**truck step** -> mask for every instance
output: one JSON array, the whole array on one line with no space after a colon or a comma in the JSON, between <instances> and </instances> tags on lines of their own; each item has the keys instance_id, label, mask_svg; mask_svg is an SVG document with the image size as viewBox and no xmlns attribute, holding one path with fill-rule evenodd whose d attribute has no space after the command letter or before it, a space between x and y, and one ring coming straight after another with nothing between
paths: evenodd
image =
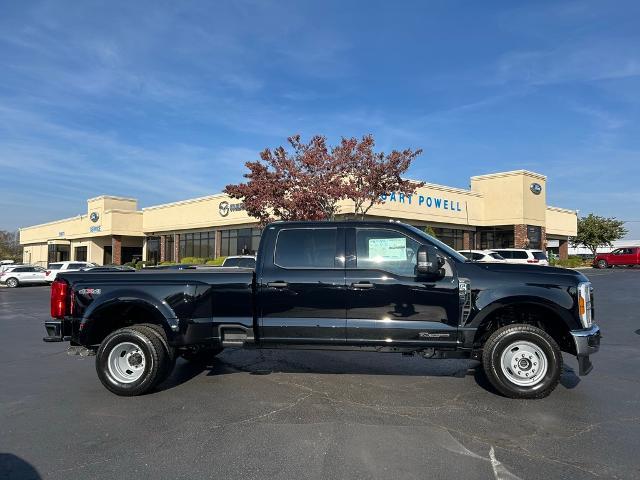
<instances>
[{"instance_id":1,"label":"truck step","mask_svg":"<svg viewBox=\"0 0 640 480\"><path fill-rule=\"evenodd\" d=\"M254 338L253 329L249 329L244 327L232 326L226 327L221 325L220 330L222 347L242 347L246 343L254 343Z\"/></svg>"}]
</instances>

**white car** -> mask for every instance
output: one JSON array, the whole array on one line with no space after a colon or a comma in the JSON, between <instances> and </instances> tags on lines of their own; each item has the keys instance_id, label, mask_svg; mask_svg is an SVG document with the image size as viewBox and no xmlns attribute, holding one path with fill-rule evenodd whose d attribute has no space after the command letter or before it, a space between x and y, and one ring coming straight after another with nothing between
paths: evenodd
<instances>
[{"instance_id":1,"label":"white car","mask_svg":"<svg viewBox=\"0 0 640 480\"><path fill-rule=\"evenodd\" d=\"M15 288L20 286L34 284L46 284L44 268L36 266L28 265L17 265L15 266L11 266L0 272L0 282L11 288Z\"/></svg>"},{"instance_id":2,"label":"white car","mask_svg":"<svg viewBox=\"0 0 640 480\"><path fill-rule=\"evenodd\" d=\"M507 261L498 253L492 250L460 250L459 252L468 259L474 262L489 263L487 262L498 263L503 263Z\"/></svg>"},{"instance_id":3,"label":"white car","mask_svg":"<svg viewBox=\"0 0 640 480\"><path fill-rule=\"evenodd\" d=\"M255 269L256 265L256 257L249 255L242 255L238 256L230 256L226 258L223 262L221 266L224 267L233 267L250 268Z\"/></svg>"},{"instance_id":4,"label":"white car","mask_svg":"<svg viewBox=\"0 0 640 480\"><path fill-rule=\"evenodd\" d=\"M500 254L508 263L529 264L534 264L548 266L549 264L547 256L545 252L541 250L531 249L526 249L509 248L505 249L494 249L494 251Z\"/></svg>"},{"instance_id":5,"label":"white car","mask_svg":"<svg viewBox=\"0 0 640 480\"><path fill-rule=\"evenodd\" d=\"M81 261L67 261L61 262L50 263L46 271L46 280L48 283L52 283L60 272L66 272L79 271L82 269L95 266L93 263Z\"/></svg>"}]
</instances>

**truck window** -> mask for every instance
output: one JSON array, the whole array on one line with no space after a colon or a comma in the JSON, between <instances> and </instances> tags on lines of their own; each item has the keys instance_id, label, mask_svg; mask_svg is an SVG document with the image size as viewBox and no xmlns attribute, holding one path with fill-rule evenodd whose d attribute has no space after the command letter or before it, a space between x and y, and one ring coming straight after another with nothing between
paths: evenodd
<instances>
[{"instance_id":1,"label":"truck window","mask_svg":"<svg viewBox=\"0 0 640 480\"><path fill-rule=\"evenodd\" d=\"M419 245L416 241L396 231L383 229L357 229L356 236L357 269L377 269L404 276L415 276L416 256Z\"/></svg>"},{"instance_id":2,"label":"truck window","mask_svg":"<svg viewBox=\"0 0 640 480\"><path fill-rule=\"evenodd\" d=\"M335 263L337 228L294 228L292 229L284 229L279 232L276 243L274 262L277 266L288 268L335 268Z\"/></svg>"}]
</instances>

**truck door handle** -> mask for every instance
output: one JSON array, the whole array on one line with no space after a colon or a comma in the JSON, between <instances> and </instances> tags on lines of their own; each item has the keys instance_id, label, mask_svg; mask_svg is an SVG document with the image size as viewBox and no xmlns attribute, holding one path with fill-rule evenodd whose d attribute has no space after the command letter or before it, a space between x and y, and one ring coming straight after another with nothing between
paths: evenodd
<instances>
[{"instance_id":1,"label":"truck door handle","mask_svg":"<svg viewBox=\"0 0 640 480\"><path fill-rule=\"evenodd\" d=\"M268 282L267 285L268 287L275 288L286 288L288 285L288 283L283 281L275 281L273 282Z\"/></svg>"},{"instance_id":2,"label":"truck door handle","mask_svg":"<svg viewBox=\"0 0 640 480\"><path fill-rule=\"evenodd\" d=\"M369 289L374 288L374 284L373 284L369 282L353 282L355 283L351 283L351 287L355 289Z\"/></svg>"}]
</instances>

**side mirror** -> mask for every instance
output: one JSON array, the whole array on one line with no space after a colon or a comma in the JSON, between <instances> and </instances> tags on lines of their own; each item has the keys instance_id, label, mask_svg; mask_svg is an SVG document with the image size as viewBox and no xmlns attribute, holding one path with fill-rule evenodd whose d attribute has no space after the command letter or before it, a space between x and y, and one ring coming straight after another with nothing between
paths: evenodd
<instances>
[{"instance_id":1,"label":"side mirror","mask_svg":"<svg viewBox=\"0 0 640 480\"><path fill-rule=\"evenodd\" d=\"M437 254L437 250L435 246L427 244L428 245L421 245L418 250L417 255L417 261L416 272L418 276L437 276L441 267L440 260Z\"/></svg>"}]
</instances>

